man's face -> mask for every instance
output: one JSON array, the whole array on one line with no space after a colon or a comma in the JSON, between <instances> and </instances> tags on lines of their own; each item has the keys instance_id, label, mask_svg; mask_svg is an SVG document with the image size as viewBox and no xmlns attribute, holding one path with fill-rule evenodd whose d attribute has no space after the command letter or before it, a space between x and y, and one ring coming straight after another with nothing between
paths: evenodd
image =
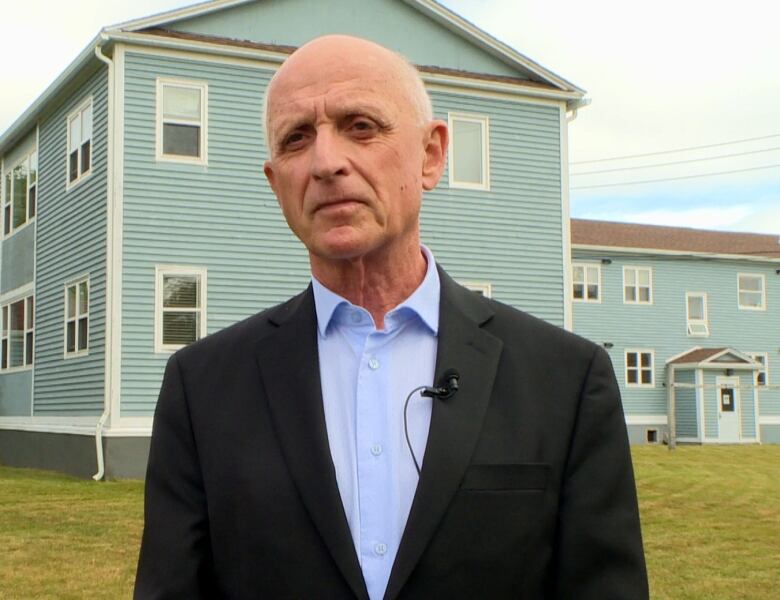
<instances>
[{"instance_id":1,"label":"man's face","mask_svg":"<svg viewBox=\"0 0 780 600\"><path fill-rule=\"evenodd\" d=\"M388 252L393 244L418 241L418 219L423 188L434 187L425 171L426 138L430 136L430 127L420 124L419 118L409 106L408 85L387 56L373 48L349 48L350 40L319 43L317 50L304 48L285 65L273 84L268 107L268 126L272 155L264 169L290 227L315 257L327 260L352 259L380 251Z\"/></svg>"}]
</instances>

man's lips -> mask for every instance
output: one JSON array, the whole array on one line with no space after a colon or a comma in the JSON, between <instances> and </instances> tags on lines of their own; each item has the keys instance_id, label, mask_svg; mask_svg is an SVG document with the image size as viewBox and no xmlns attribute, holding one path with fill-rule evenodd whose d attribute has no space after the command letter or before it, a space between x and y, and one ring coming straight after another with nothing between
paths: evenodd
<instances>
[{"instance_id":1,"label":"man's lips","mask_svg":"<svg viewBox=\"0 0 780 600\"><path fill-rule=\"evenodd\" d=\"M313 212L318 212L322 211L327 212L332 211L336 211L344 209L348 209L356 205L365 204L360 198L347 197L345 198L337 198L318 202L315 207Z\"/></svg>"}]
</instances>

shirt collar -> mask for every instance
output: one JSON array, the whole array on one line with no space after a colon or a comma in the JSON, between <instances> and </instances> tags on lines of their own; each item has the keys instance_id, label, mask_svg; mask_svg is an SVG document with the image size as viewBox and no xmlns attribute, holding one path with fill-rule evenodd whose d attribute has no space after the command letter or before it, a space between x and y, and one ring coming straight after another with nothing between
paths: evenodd
<instances>
[{"instance_id":1,"label":"shirt collar","mask_svg":"<svg viewBox=\"0 0 780 600\"><path fill-rule=\"evenodd\" d=\"M434 258L431 252L425 245L420 245L427 262L427 267L424 279L415 291L403 302L387 313L387 317L409 310L415 313L434 335L438 335L439 315L440 281ZM326 287L312 275L312 282L319 333L326 337L328 327L333 319L336 312L341 306L354 307L349 301Z\"/></svg>"}]
</instances>

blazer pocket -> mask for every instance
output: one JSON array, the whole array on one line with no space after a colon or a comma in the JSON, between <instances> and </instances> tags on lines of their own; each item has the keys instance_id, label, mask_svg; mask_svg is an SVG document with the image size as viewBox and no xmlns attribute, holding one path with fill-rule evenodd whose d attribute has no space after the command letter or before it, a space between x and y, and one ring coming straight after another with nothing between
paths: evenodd
<instances>
[{"instance_id":1,"label":"blazer pocket","mask_svg":"<svg viewBox=\"0 0 780 600\"><path fill-rule=\"evenodd\" d=\"M463 481L460 488L463 491L504 491L527 490L545 490L548 485L551 469L549 464L527 464L479 464L468 467Z\"/></svg>"}]
</instances>

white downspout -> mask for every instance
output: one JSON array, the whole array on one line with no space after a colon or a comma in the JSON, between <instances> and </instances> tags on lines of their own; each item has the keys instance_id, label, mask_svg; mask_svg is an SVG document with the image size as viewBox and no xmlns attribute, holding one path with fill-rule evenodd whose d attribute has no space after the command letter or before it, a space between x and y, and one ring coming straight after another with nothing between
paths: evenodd
<instances>
[{"instance_id":1,"label":"white downspout","mask_svg":"<svg viewBox=\"0 0 780 600\"><path fill-rule=\"evenodd\" d=\"M108 113L107 118L108 128L107 135L108 139L107 148L107 220L111 218L113 202L113 173L114 107L114 64L112 60L102 53L102 44L108 38L101 32L103 41L95 46L94 52L97 58L108 66ZM92 476L95 481L103 480L105 473L105 466L103 448L103 429L110 416L111 410L111 396L110 392L112 388L110 380L111 370L108 360L110 356L107 350L104 372L106 380L104 399L104 410L97 424L95 433L96 453L98 471ZM108 317L106 321L105 341L107 349L111 348L110 297L109 292L113 275L111 271L111 241L107 239L106 276L106 313Z\"/></svg>"}]
</instances>

